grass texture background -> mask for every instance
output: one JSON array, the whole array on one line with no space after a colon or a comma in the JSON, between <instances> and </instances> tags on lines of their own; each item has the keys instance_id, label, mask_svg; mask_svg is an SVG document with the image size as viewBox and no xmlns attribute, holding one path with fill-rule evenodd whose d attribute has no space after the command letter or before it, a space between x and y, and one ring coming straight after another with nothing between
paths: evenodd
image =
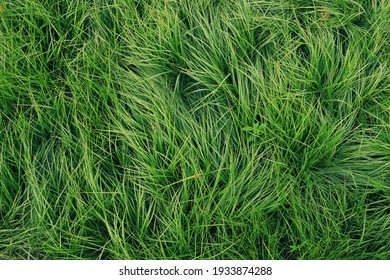
<instances>
[{"instance_id":1,"label":"grass texture background","mask_svg":"<svg viewBox=\"0 0 390 280\"><path fill-rule=\"evenodd\" d=\"M223 0L219 1L191 0L87 0L15 0L0 2L0 258L7 259L390 259L390 60L390 2L377 0Z\"/></svg>"}]
</instances>

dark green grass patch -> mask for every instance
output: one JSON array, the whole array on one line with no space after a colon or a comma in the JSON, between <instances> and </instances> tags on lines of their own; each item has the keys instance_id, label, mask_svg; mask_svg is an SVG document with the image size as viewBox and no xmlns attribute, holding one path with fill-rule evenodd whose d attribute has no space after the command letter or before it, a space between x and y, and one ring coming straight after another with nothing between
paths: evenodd
<instances>
[{"instance_id":1,"label":"dark green grass patch","mask_svg":"<svg viewBox=\"0 0 390 280\"><path fill-rule=\"evenodd\" d=\"M0 6L0 258L11 259L390 259L390 33L390 6L388 1L288 1L227 0L223 1L150 0L100 1L1 1Z\"/></svg>"}]
</instances>

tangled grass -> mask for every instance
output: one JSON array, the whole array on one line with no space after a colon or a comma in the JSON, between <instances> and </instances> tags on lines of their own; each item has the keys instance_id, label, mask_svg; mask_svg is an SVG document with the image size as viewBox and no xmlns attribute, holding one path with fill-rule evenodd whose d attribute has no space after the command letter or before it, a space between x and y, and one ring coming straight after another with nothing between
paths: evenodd
<instances>
[{"instance_id":1,"label":"tangled grass","mask_svg":"<svg viewBox=\"0 0 390 280\"><path fill-rule=\"evenodd\" d=\"M62 0L1 1L0 17L0 258L11 259L390 259L390 59L390 1L316 0L164 0Z\"/></svg>"}]
</instances>

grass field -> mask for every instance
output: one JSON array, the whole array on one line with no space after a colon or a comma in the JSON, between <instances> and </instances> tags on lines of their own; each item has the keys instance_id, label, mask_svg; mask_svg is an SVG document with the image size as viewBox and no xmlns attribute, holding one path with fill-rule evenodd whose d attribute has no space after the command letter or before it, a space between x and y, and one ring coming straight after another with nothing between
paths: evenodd
<instances>
[{"instance_id":1,"label":"grass field","mask_svg":"<svg viewBox=\"0 0 390 280\"><path fill-rule=\"evenodd\" d=\"M160 0L62 0L0 1L0 258L7 259L390 259L390 1L326 0Z\"/></svg>"}]
</instances>

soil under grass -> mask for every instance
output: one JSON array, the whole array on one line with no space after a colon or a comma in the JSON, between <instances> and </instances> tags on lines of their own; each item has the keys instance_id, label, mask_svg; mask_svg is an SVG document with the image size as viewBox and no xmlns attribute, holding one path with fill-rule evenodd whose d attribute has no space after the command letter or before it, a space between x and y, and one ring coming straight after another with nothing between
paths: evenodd
<instances>
[{"instance_id":1,"label":"soil under grass","mask_svg":"<svg viewBox=\"0 0 390 280\"><path fill-rule=\"evenodd\" d=\"M110 1L72 0L0 1L0 258L7 259L390 259L390 1L310 0L206 0L114 0Z\"/></svg>"}]
</instances>

